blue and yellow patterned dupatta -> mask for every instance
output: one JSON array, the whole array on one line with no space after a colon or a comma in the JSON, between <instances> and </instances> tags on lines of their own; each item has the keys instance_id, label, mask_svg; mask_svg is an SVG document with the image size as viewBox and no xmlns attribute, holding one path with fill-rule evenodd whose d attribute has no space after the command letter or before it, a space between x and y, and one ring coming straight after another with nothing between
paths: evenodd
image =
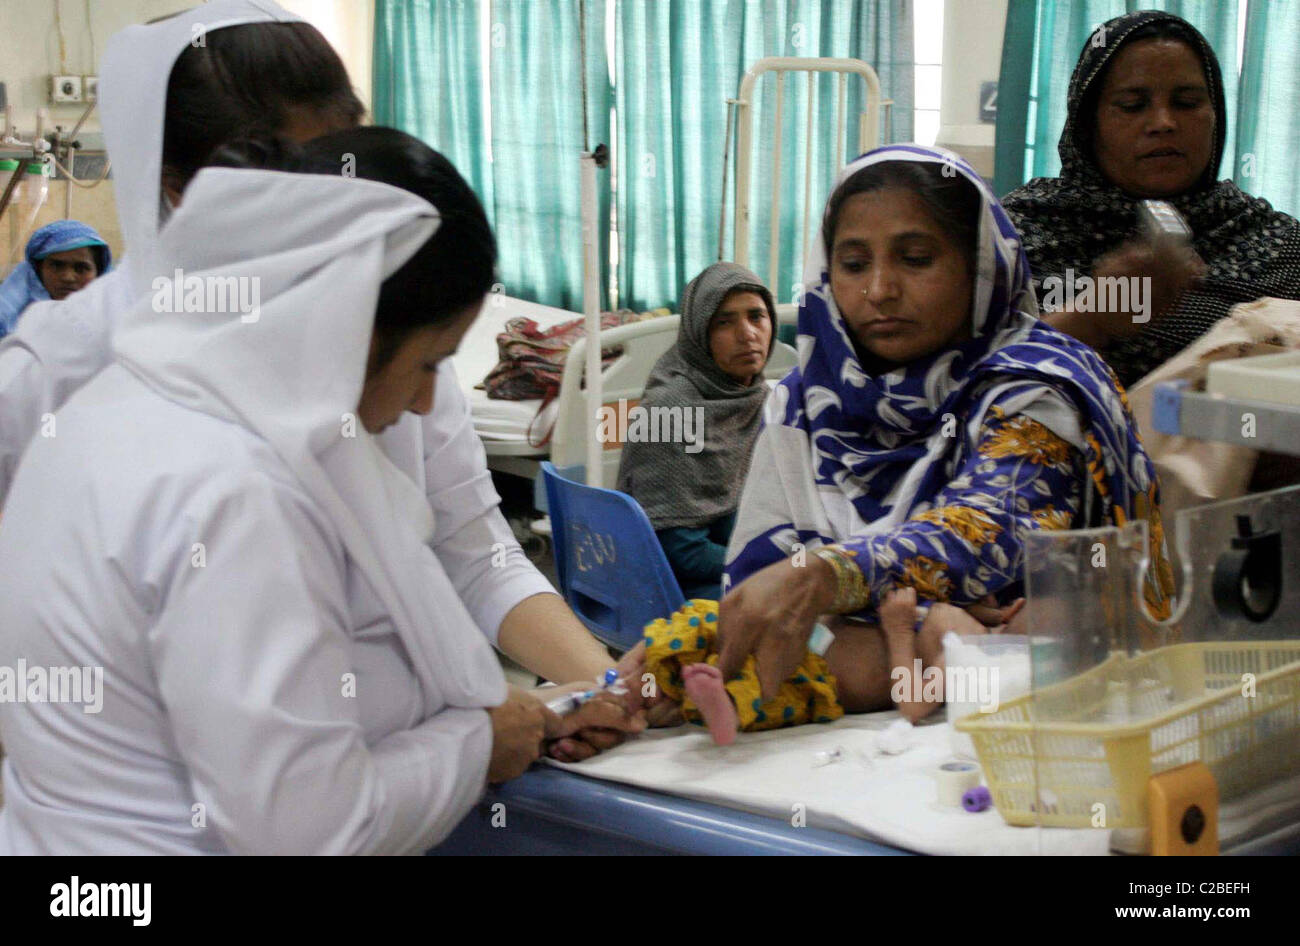
<instances>
[{"instance_id":1,"label":"blue and yellow patterned dupatta","mask_svg":"<svg viewBox=\"0 0 1300 946\"><path fill-rule=\"evenodd\" d=\"M908 144L875 149L843 169L836 188L862 169L885 161L942 163L979 190L981 204L969 340L873 378L863 368L831 292L824 238L813 242L805 270L798 339L799 363L769 397L728 554L724 592L756 571L791 554L797 542L810 548L835 542L855 551L874 591L906 583L923 598L969 605L988 594L1015 593L1024 577L1022 529L1091 526L1149 520L1153 577L1146 595L1155 614L1167 614L1173 585L1158 514L1156 473L1137 436L1125 397L1109 368L1092 349L1041 322L1017 232L981 177L955 154ZM980 432L988 418L1012 418L1023 412L1043 420L1049 431L1076 447L1079 475L1067 478L1091 497L1085 516L1055 516L1070 504L1039 480L1030 484L1039 495L1016 495L1018 479L1003 474L1000 460L1022 449L1026 462L1039 463L1055 449L1070 453L1058 439L1041 450L1013 426L1005 427L977 453Z\"/></svg>"}]
</instances>

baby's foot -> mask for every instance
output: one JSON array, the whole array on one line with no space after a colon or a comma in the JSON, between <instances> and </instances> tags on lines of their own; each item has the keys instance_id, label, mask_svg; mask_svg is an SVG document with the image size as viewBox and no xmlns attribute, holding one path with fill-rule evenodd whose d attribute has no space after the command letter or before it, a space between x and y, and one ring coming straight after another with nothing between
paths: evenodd
<instances>
[{"instance_id":1,"label":"baby's foot","mask_svg":"<svg viewBox=\"0 0 1300 946\"><path fill-rule=\"evenodd\" d=\"M683 668L682 676L687 694L698 707L716 744L722 746L728 745L735 741L738 726L738 719L735 708L725 688L721 673L717 668L705 663L694 663Z\"/></svg>"}]
</instances>

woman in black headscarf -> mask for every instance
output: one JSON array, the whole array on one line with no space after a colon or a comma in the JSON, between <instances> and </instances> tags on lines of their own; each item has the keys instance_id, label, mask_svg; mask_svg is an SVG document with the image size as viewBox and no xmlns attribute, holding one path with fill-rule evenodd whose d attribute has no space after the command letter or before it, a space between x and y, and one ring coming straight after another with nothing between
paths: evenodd
<instances>
[{"instance_id":1,"label":"woman in black headscarf","mask_svg":"<svg viewBox=\"0 0 1300 946\"><path fill-rule=\"evenodd\" d=\"M1218 177L1225 142L1227 118L1219 63L1205 38L1186 21L1161 11L1142 11L1109 20L1087 40L1070 82L1067 120L1058 145L1062 166L1059 178L1037 178L1007 195L1001 202L1022 235L1040 304L1051 310L1049 290L1079 276L1151 277L1146 322L1134 311L1057 311L1044 316L1051 324L1095 346L1128 387L1208 331L1233 305L1266 296L1300 300L1300 223ZM1195 256L1131 240L1138 228L1137 206L1143 198L1170 201L1191 227Z\"/></svg>"},{"instance_id":2,"label":"woman in black headscarf","mask_svg":"<svg viewBox=\"0 0 1300 946\"><path fill-rule=\"evenodd\" d=\"M685 597L718 599L726 552L768 390L761 375L775 342L776 318L772 296L756 275L738 264L722 261L707 268L688 285L681 304L681 321L676 345L660 357L649 378L639 410L689 412L702 423L694 444L630 442L624 447L617 488L633 496L646 511Z\"/></svg>"}]
</instances>

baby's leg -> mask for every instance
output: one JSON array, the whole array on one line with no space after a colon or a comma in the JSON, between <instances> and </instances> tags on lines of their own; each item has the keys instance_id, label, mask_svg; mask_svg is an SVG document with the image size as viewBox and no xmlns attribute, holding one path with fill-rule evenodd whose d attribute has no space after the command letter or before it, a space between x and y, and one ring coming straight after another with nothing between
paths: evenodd
<instances>
[{"instance_id":1,"label":"baby's leg","mask_svg":"<svg viewBox=\"0 0 1300 946\"><path fill-rule=\"evenodd\" d=\"M916 635L916 644L918 652L926 663L934 663L942 667L943 655L943 637L949 632L961 635L989 634L991 630L965 610L950 604L937 602L931 605L929 612Z\"/></svg>"},{"instance_id":2,"label":"baby's leg","mask_svg":"<svg viewBox=\"0 0 1300 946\"><path fill-rule=\"evenodd\" d=\"M721 673L717 668L706 663L694 663L682 668L681 674L686 693L700 711L716 744L723 747L735 741L739 723L735 707L725 687Z\"/></svg>"},{"instance_id":3,"label":"baby's leg","mask_svg":"<svg viewBox=\"0 0 1300 946\"><path fill-rule=\"evenodd\" d=\"M928 614L915 634L915 651L922 661L923 673L928 674L930 666L936 668L940 676L940 699L947 699L942 687L946 679L946 663L943 646L943 639L946 634L953 633L960 635L987 634L989 629L963 609L947 603L937 602L931 605ZM939 701L931 700L926 702L911 704L911 711L900 704L900 712L914 721L927 715L939 706ZM915 713L919 708L919 714L909 716L909 712Z\"/></svg>"}]
</instances>

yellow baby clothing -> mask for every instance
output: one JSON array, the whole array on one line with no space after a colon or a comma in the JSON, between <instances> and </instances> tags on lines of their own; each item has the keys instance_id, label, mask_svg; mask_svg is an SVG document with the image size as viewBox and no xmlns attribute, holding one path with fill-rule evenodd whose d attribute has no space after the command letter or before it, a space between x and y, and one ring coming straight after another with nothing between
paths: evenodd
<instances>
[{"instance_id":1,"label":"yellow baby clothing","mask_svg":"<svg viewBox=\"0 0 1300 946\"><path fill-rule=\"evenodd\" d=\"M813 722L831 722L845 713L836 696L835 681L824 658L809 651L791 679L784 680L775 698L763 702L753 655L747 656L741 671L724 684L735 705L741 731L755 731ZM657 619L645 627L646 669L653 674L660 691L681 704L685 719L701 725L704 718L685 692L680 670L687 665L703 662L716 666L719 656L714 649L717 627L718 602L694 598L667 619Z\"/></svg>"}]
</instances>

